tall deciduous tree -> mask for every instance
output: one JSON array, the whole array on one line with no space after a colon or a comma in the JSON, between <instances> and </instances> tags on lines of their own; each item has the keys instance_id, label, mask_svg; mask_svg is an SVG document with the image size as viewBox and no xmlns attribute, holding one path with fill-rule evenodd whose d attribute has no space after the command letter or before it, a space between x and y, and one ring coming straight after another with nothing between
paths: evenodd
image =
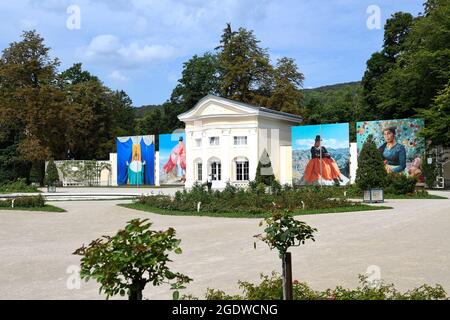
<instances>
[{"instance_id":1,"label":"tall deciduous tree","mask_svg":"<svg viewBox=\"0 0 450 320\"><path fill-rule=\"evenodd\" d=\"M396 13L386 24L383 50L372 57L368 62L368 66L363 81L365 99L368 105L368 110L373 110L373 114L380 118L399 118L412 117L426 114L432 107L437 95L445 88L450 77L450 7L450 2L446 0L428 0L425 4L425 13L413 19L409 14ZM428 126L433 126L435 122L431 121L427 126L430 130L434 130Z\"/></svg>"},{"instance_id":2,"label":"tall deciduous tree","mask_svg":"<svg viewBox=\"0 0 450 320\"><path fill-rule=\"evenodd\" d=\"M50 57L49 48L45 46L43 38L34 31L23 32L22 41L12 43L3 51L0 62L0 138L4 144L17 146L17 153L23 160L38 161L47 158L53 154L60 152L60 147L56 142L60 130L64 127L62 116L62 107L64 103L64 96L60 90L54 86L56 71L59 61Z\"/></svg>"},{"instance_id":3,"label":"tall deciduous tree","mask_svg":"<svg viewBox=\"0 0 450 320\"><path fill-rule=\"evenodd\" d=\"M430 109L424 109L420 111L419 115L425 119L426 123L425 128L420 132L424 137L432 142L433 145L441 145L446 147L450 147L450 80L446 87L439 93Z\"/></svg>"},{"instance_id":4,"label":"tall deciduous tree","mask_svg":"<svg viewBox=\"0 0 450 320\"><path fill-rule=\"evenodd\" d=\"M277 60L277 65L274 71L274 87L268 102L269 107L276 110L296 114L301 114L300 106L300 102L303 96L300 89L303 85L304 75L298 71L298 67L293 59L285 57Z\"/></svg>"},{"instance_id":5,"label":"tall deciduous tree","mask_svg":"<svg viewBox=\"0 0 450 320\"><path fill-rule=\"evenodd\" d=\"M222 75L221 92L224 97L235 100L247 103L256 103L260 101L262 94L260 89L267 87L267 83L271 81L273 70L269 60L267 49L261 48L259 43L252 31L249 31L243 28L239 28L237 32L232 31L230 24L227 24L222 37L219 55L219 62Z\"/></svg>"}]
</instances>

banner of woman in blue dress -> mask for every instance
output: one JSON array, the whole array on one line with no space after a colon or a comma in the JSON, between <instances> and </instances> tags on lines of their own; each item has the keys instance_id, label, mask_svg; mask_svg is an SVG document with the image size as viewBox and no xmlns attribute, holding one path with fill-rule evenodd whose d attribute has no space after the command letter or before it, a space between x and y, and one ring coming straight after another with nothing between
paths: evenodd
<instances>
[{"instance_id":1,"label":"banner of woman in blue dress","mask_svg":"<svg viewBox=\"0 0 450 320\"><path fill-rule=\"evenodd\" d=\"M186 157L185 134L181 132L177 133L159 135L160 177L160 184L183 184L186 179Z\"/></svg>"},{"instance_id":2,"label":"banner of woman in blue dress","mask_svg":"<svg viewBox=\"0 0 450 320\"><path fill-rule=\"evenodd\" d=\"M117 179L118 185L132 185L136 186L145 185L154 185L154 157L155 153L154 140L154 135L148 135L146 136L138 136L118 137L116 141L117 151Z\"/></svg>"},{"instance_id":3,"label":"banner of woman in blue dress","mask_svg":"<svg viewBox=\"0 0 450 320\"><path fill-rule=\"evenodd\" d=\"M357 147L359 153L368 136L372 135L377 146L383 158L387 172L400 173L405 173L411 176L415 176L422 179L422 156L425 149L425 140L418 136L418 132L424 127L424 119L397 119L395 120L385 120L357 122L356 132L357 134Z\"/></svg>"},{"instance_id":4,"label":"banner of woman in blue dress","mask_svg":"<svg viewBox=\"0 0 450 320\"><path fill-rule=\"evenodd\" d=\"M349 159L350 155L349 146L349 123L342 123L340 124L329 124L300 126L292 127L292 154L293 176L293 184L298 185L336 185L334 184L344 185L349 182Z\"/></svg>"}]
</instances>

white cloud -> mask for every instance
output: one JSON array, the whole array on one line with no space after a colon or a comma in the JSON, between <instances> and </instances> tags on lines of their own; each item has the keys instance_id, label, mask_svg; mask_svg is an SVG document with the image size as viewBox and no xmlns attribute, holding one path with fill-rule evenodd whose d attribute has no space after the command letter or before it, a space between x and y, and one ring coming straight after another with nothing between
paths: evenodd
<instances>
[{"instance_id":1,"label":"white cloud","mask_svg":"<svg viewBox=\"0 0 450 320\"><path fill-rule=\"evenodd\" d=\"M329 139L322 139L321 145L325 147L326 148L336 149L343 148L348 148L349 146L348 141L339 141L333 138ZM295 146L301 149L308 149L312 147L314 145L315 141L312 137L311 139L296 139L295 142Z\"/></svg>"},{"instance_id":2,"label":"white cloud","mask_svg":"<svg viewBox=\"0 0 450 320\"><path fill-rule=\"evenodd\" d=\"M128 82L130 79L122 74L119 70L114 70L108 77L109 80L115 83L123 83L121 84Z\"/></svg>"},{"instance_id":3,"label":"white cloud","mask_svg":"<svg viewBox=\"0 0 450 320\"><path fill-rule=\"evenodd\" d=\"M145 45L141 47L136 43L131 43L130 45L122 47L117 51L122 58L129 62L138 62L136 63L149 62L161 59L166 59L172 57L175 51L173 47L165 45Z\"/></svg>"},{"instance_id":4,"label":"white cloud","mask_svg":"<svg viewBox=\"0 0 450 320\"><path fill-rule=\"evenodd\" d=\"M93 38L90 44L89 43L87 54L92 56L97 55L108 54L113 53L120 49L120 43L119 39L115 36L111 35L101 35Z\"/></svg>"},{"instance_id":5,"label":"white cloud","mask_svg":"<svg viewBox=\"0 0 450 320\"><path fill-rule=\"evenodd\" d=\"M141 45L137 42L132 42L128 44L123 44L117 36L105 34L94 37L88 46L78 50L79 56L89 62L100 63L111 65L116 65L129 68L138 67L144 64L160 60L168 59L174 56L175 52L175 48L171 46L167 45L152 44L152 45L147 44Z\"/></svg>"}]
</instances>

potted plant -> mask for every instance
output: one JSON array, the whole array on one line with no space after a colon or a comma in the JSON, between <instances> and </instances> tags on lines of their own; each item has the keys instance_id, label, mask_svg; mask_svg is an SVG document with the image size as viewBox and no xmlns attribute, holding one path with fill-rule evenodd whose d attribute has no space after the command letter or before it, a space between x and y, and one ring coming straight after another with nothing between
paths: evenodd
<instances>
[{"instance_id":1,"label":"potted plant","mask_svg":"<svg viewBox=\"0 0 450 320\"><path fill-rule=\"evenodd\" d=\"M362 148L358 160L358 167L356 175L356 183L359 189L364 192L363 201L369 203L380 202L384 202L384 193L382 188L385 186L387 178L387 174L381 154L377 148L372 136L369 135Z\"/></svg>"},{"instance_id":2,"label":"potted plant","mask_svg":"<svg viewBox=\"0 0 450 320\"><path fill-rule=\"evenodd\" d=\"M45 177L45 184L47 187L48 192L56 192L56 182L59 181L59 176L57 168L52 158L48 163L47 165Z\"/></svg>"}]
</instances>

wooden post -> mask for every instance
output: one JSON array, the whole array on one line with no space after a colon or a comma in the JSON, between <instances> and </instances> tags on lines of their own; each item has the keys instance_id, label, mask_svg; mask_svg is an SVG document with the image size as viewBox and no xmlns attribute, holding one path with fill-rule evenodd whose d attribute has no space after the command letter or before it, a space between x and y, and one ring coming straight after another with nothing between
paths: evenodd
<instances>
[{"instance_id":1,"label":"wooden post","mask_svg":"<svg viewBox=\"0 0 450 320\"><path fill-rule=\"evenodd\" d=\"M283 255L282 260L282 269L283 275L282 273L283 283L283 300L293 300L292 275L292 268L291 253L288 252Z\"/></svg>"}]
</instances>

